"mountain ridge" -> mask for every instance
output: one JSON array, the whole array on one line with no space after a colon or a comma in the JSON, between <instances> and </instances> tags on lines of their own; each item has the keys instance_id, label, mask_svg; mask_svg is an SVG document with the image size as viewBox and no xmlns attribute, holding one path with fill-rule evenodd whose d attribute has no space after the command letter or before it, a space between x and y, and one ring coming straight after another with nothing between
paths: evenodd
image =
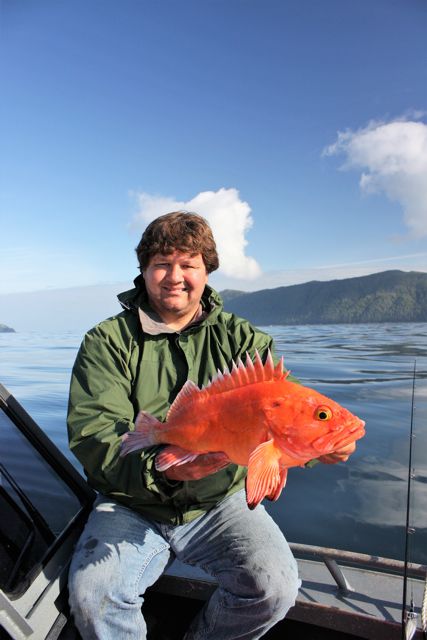
<instances>
[{"instance_id":1,"label":"mountain ridge","mask_svg":"<svg viewBox=\"0 0 427 640\"><path fill-rule=\"evenodd\" d=\"M219 292L223 298L225 310L230 311L246 318L255 324L327 324L383 322L427 322L427 273L414 271L406 272L398 270L391 270L377 273L338 280L322 281L313 280L306 283L261 290L253 292L244 292L233 290L226 290Z\"/></svg>"}]
</instances>

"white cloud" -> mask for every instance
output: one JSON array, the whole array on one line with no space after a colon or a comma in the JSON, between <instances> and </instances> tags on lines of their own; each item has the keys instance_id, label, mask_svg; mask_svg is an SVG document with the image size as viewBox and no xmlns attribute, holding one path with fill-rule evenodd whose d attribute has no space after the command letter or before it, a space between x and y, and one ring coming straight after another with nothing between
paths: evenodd
<instances>
[{"instance_id":1,"label":"white cloud","mask_svg":"<svg viewBox=\"0 0 427 640\"><path fill-rule=\"evenodd\" d=\"M238 190L233 188L222 188L217 191L208 191L200 192L189 201L178 201L171 198L153 195L143 192L135 193L139 208L132 222L132 227L142 229L155 218L170 211L183 210L194 212L199 214L206 218L211 226L217 245L220 261L220 270L224 275L245 279L257 278L261 273L260 267L254 258L244 254L247 244L245 236L252 225L251 209L247 202L241 200Z\"/></svg>"},{"instance_id":2,"label":"white cloud","mask_svg":"<svg viewBox=\"0 0 427 640\"><path fill-rule=\"evenodd\" d=\"M354 132L350 130L338 133L337 141L324 150L324 155L333 155L344 154L346 159L342 168L346 170L361 169L360 188L367 193L383 193L391 200L401 204L404 214L404 221L413 237L420 238L427 235L427 124L422 122L397 120L389 123L371 122L364 128Z\"/></svg>"}]
</instances>

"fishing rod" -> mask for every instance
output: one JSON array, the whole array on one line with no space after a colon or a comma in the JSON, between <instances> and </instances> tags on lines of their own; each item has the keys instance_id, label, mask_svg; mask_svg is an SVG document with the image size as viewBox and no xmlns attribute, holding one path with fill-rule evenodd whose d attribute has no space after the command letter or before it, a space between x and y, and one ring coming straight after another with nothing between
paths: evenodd
<instances>
[{"instance_id":1,"label":"fishing rod","mask_svg":"<svg viewBox=\"0 0 427 640\"><path fill-rule=\"evenodd\" d=\"M423 599L421 611L421 617L423 633L425 640L427 640L427 576L426 574L423 598Z\"/></svg>"},{"instance_id":2,"label":"fishing rod","mask_svg":"<svg viewBox=\"0 0 427 640\"><path fill-rule=\"evenodd\" d=\"M409 442L408 477L407 486L406 515L405 549L403 585L402 608L402 640L410 640L415 633L417 625L417 615L415 611L413 599L412 595L409 609L407 611L407 589L410 536L415 532L415 529L410 527L410 510L411 488L411 482L414 476L412 465L413 442L414 436L413 432L414 420L415 392L416 368L416 358L414 361L412 385L412 397Z\"/></svg>"}]
</instances>

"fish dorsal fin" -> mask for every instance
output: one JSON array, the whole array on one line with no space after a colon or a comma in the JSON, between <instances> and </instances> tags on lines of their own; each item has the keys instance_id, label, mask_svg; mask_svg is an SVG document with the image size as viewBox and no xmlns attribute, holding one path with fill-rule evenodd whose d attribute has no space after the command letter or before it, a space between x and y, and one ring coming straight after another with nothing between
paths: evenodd
<instances>
[{"instance_id":1,"label":"fish dorsal fin","mask_svg":"<svg viewBox=\"0 0 427 640\"><path fill-rule=\"evenodd\" d=\"M179 392L172 404L168 412L166 417L166 421L169 421L175 412L179 410L182 405L186 404L194 398L196 394L202 393L197 385L191 380L187 380L186 382Z\"/></svg>"},{"instance_id":2,"label":"fish dorsal fin","mask_svg":"<svg viewBox=\"0 0 427 640\"><path fill-rule=\"evenodd\" d=\"M168 422L180 408L193 400L208 396L219 394L252 384L261 382L281 380L287 378L289 371L283 372L283 356L275 367L272 357L269 349L265 365L262 361L258 351L255 351L254 363L249 354L246 354L246 363L244 364L240 358L237 361L237 365L234 361L230 372L226 367L222 373L219 369L216 376L206 386L201 389L192 381L188 380L179 392L170 408L166 418Z\"/></svg>"},{"instance_id":3,"label":"fish dorsal fin","mask_svg":"<svg viewBox=\"0 0 427 640\"><path fill-rule=\"evenodd\" d=\"M272 357L269 349L265 365L262 361L258 351L255 351L254 363L247 352L245 365L239 357L237 364L233 361L231 372L227 369L223 372L219 372L212 380L201 392L212 395L232 390L252 384L261 382L285 379L289 373L283 371L283 357L275 367Z\"/></svg>"}]
</instances>

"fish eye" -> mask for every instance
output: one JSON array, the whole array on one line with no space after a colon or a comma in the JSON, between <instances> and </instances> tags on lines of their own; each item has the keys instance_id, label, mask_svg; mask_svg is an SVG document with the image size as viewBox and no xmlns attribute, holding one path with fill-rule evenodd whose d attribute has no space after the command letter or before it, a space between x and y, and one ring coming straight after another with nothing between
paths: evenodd
<instances>
[{"instance_id":1,"label":"fish eye","mask_svg":"<svg viewBox=\"0 0 427 640\"><path fill-rule=\"evenodd\" d=\"M330 408L322 405L318 407L317 408L315 412L315 418L321 421L326 421L332 418L332 412Z\"/></svg>"}]
</instances>

